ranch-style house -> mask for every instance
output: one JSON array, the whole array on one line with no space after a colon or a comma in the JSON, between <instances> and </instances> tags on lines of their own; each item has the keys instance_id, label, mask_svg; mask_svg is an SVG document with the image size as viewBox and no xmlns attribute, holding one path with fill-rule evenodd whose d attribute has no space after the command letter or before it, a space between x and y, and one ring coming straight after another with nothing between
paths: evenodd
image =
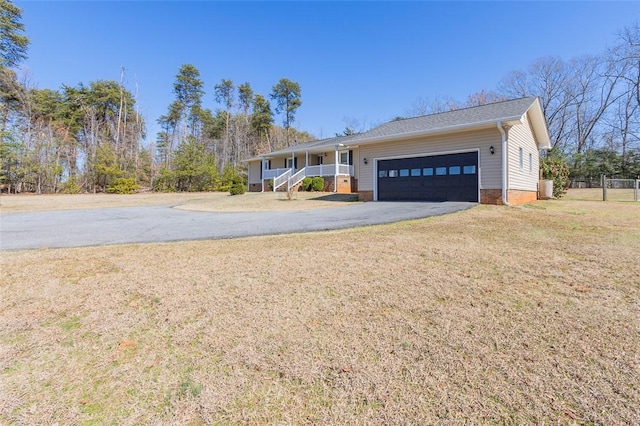
<instances>
[{"instance_id":1,"label":"ranch-style house","mask_svg":"<svg viewBox=\"0 0 640 426\"><path fill-rule=\"evenodd\" d=\"M248 160L248 182L250 191L280 190L298 185L305 177L322 176L325 182L325 191L356 193L361 201L464 201L488 204L517 204L536 200L539 188L539 151L551 149L550 140L544 115L538 97L527 97L441 113L391 121L363 133L314 141L258 156Z\"/></svg>"}]
</instances>

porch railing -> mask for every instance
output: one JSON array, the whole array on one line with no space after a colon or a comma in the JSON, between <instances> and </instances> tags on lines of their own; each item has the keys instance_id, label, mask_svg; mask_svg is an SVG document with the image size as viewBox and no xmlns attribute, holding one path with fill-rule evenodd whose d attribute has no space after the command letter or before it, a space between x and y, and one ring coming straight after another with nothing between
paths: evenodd
<instances>
[{"instance_id":1,"label":"porch railing","mask_svg":"<svg viewBox=\"0 0 640 426\"><path fill-rule=\"evenodd\" d=\"M288 179L288 189L290 189L302 181L306 176L306 168L302 168Z\"/></svg>"},{"instance_id":2,"label":"porch railing","mask_svg":"<svg viewBox=\"0 0 640 426\"><path fill-rule=\"evenodd\" d=\"M335 173L336 168L336 164L328 164L326 165L322 165L308 166L298 170L288 168L264 169L262 175L264 180L268 180L273 179L273 191L288 182L289 187L298 183L307 176L313 177L316 176L332 176L336 175L347 176L354 176L354 165L338 164L338 173Z\"/></svg>"},{"instance_id":3,"label":"porch railing","mask_svg":"<svg viewBox=\"0 0 640 426\"><path fill-rule=\"evenodd\" d=\"M306 176L335 176L335 164L329 164L325 165L306 166ZM338 164L338 175L343 175L354 176L354 170L353 166L344 164Z\"/></svg>"},{"instance_id":4,"label":"porch railing","mask_svg":"<svg viewBox=\"0 0 640 426\"><path fill-rule=\"evenodd\" d=\"M289 168L279 168L275 169L264 169L263 172L263 179L266 180L270 179L274 179L287 171L288 171L292 170Z\"/></svg>"},{"instance_id":5,"label":"porch railing","mask_svg":"<svg viewBox=\"0 0 640 426\"><path fill-rule=\"evenodd\" d=\"M286 169L283 173L274 178L273 189L274 192L281 186L289 181L289 179L291 176L291 169Z\"/></svg>"}]
</instances>

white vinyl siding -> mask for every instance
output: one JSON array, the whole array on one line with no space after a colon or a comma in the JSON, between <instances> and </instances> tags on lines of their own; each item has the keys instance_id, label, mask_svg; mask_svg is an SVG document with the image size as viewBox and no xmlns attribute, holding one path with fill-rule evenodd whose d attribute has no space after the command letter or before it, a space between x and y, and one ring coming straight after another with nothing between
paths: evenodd
<instances>
[{"instance_id":1,"label":"white vinyl siding","mask_svg":"<svg viewBox=\"0 0 640 426\"><path fill-rule=\"evenodd\" d=\"M529 123L528 116L525 114L522 124L517 124L510 128L508 133L509 163L508 189L530 191L536 191L538 183L539 155L537 145ZM525 158L529 158L530 154L531 164L524 166Z\"/></svg>"},{"instance_id":2,"label":"white vinyl siding","mask_svg":"<svg viewBox=\"0 0 640 426\"><path fill-rule=\"evenodd\" d=\"M248 174L249 176L248 183L259 183L261 182L260 178L261 174L261 161L252 161L248 163Z\"/></svg>"},{"instance_id":3,"label":"white vinyl siding","mask_svg":"<svg viewBox=\"0 0 640 426\"><path fill-rule=\"evenodd\" d=\"M416 138L398 141L385 142L377 144L364 144L359 147L359 155L361 159L367 158L369 164L359 162L358 181L358 191L374 191L374 175L375 159L395 157L407 157L423 155L428 155L475 150L479 150L480 184L480 189L501 189L501 135L496 126L494 128ZM489 151L489 146L494 146L495 154L491 155Z\"/></svg>"}]
</instances>

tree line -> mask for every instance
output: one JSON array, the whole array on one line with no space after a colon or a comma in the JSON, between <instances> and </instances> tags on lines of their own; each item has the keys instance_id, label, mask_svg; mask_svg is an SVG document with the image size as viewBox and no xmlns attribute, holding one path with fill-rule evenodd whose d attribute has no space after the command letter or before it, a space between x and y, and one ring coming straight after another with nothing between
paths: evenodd
<instances>
[{"instance_id":1,"label":"tree line","mask_svg":"<svg viewBox=\"0 0 640 426\"><path fill-rule=\"evenodd\" d=\"M204 107L204 83L197 68L189 63L180 68L174 83L175 100L169 105L167 112L157 120L162 129L157 136L155 146L151 148L158 171L153 187L158 190L198 191L205 190L227 190L244 170L243 160L262 153L314 139L309 133L297 131L291 127L295 119L295 113L302 103L300 84L283 77L276 83L268 97L254 92L249 81L236 86L232 80L223 79L214 86L214 98L219 107L214 111ZM275 112L283 116L283 127L274 125L274 114L269 99L275 102Z\"/></svg>"},{"instance_id":2,"label":"tree line","mask_svg":"<svg viewBox=\"0 0 640 426\"><path fill-rule=\"evenodd\" d=\"M174 100L158 121L162 129L150 143L145 144L147 124L137 108L137 90L133 92L127 88L124 67L119 81L100 80L74 85L63 85L59 90L31 88L27 77L19 76L15 69L26 59L29 40L21 20L21 9L6 0L0 1L0 184L11 187L16 192L54 193L69 192L129 191L142 187L168 191L226 190L234 183L242 179L244 165L242 160L255 155L313 139L312 135L292 128L296 112L302 104L300 84L285 78L280 79L266 96L255 93L248 82L236 86L231 79L223 79L213 87L213 97L218 107L214 110L205 107L205 85L197 68L190 64L180 66L173 85ZM282 114L282 127L274 124L276 114Z\"/></svg>"},{"instance_id":3,"label":"tree line","mask_svg":"<svg viewBox=\"0 0 640 426\"><path fill-rule=\"evenodd\" d=\"M502 79L495 90L478 92L469 96L465 103L448 97L420 98L415 101L409 114L416 115L446 111L519 97L538 96L547 121L553 148L547 155L554 160L561 160L569 164L571 178L597 178L602 174L624 178L637 178L640 173L640 26L637 22L619 31L616 44L599 54L578 57L567 60L553 56L540 58L534 61L525 69L512 71Z\"/></svg>"},{"instance_id":4,"label":"tree line","mask_svg":"<svg viewBox=\"0 0 640 426\"><path fill-rule=\"evenodd\" d=\"M292 127L302 101L300 84L282 77L267 94L255 93L249 82L238 84L224 77L210 90L214 103L210 109L205 101L206 87L196 66L184 63L178 71L173 84L174 99L157 121L161 130L145 144L147 123L137 109L137 91L127 88L124 67L119 81L99 80L86 84L64 85L58 90L31 88L27 77L19 76L16 69L27 56L29 41L21 20L21 10L9 1L0 1L0 184L21 191L41 193L68 192L128 191L141 187L164 191L226 190L245 176L243 159L313 139L312 135ZM640 27L635 24L621 30L615 45L600 54L564 60L558 57L545 57L534 61L526 69L511 71L492 91L482 90L470 95L463 103L447 97L419 98L407 115L434 113L524 96L539 96L547 120L553 147L547 158L568 163L573 178L597 178L601 174L635 179L640 173ZM348 123L344 134L356 133L357 124ZM282 117L281 126L274 123L277 113Z\"/></svg>"}]
</instances>

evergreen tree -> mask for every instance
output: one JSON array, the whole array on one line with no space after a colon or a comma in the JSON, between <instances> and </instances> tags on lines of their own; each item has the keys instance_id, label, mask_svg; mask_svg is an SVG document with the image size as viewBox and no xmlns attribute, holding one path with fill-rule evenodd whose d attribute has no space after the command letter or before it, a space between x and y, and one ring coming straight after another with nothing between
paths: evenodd
<instances>
[{"instance_id":1,"label":"evergreen tree","mask_svg":"<svg viewBox=\"0 0 640 426\"><path fill-rule=\"evenodd\" d=\"M27 57L27 48L29 44L29 40L27 36L23 34L25 29L24 25L21 21L22 15L22 10L11 2L6 0L0 0L0 67L15 67Z\"/></svg>"},{"instance_id":2,"label":"evergreen tree","mask_svg":"<svg viewBox=\"0 0 640 426\"><path fill-rule=\"evenodd\" d=\"M251 127L257 136L260 143L265 139L267 139L274 120L270 104L262 95L258 94L254 97L253 109L253 113L251 117Z\"/></svg>"},{"instance_id":3,"label":"evergreen tree","mask_svg":"<svg viewBox=\"0 0 640 426\"><path fill-rule=\"evenodd\" d=\"M302 103L300 85L297 83L283 77L272 89L271 98L276 101L276 113L284 113L283 124L287 132L286 145L290 146L289 133L290 126L295 120L295 113Z\"/></svg>"}]
</instances>

